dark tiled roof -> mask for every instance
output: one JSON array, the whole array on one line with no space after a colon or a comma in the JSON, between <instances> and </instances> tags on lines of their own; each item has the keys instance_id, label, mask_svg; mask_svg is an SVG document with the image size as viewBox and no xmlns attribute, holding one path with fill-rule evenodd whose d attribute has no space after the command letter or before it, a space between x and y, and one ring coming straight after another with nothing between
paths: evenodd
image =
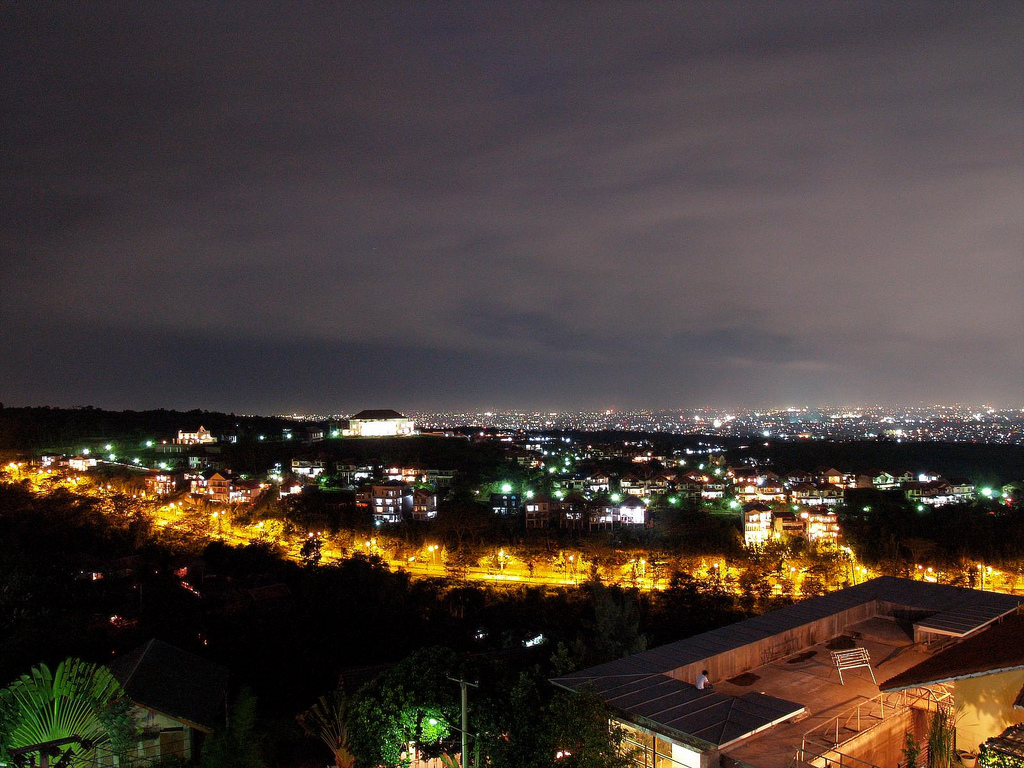
<instances>
[{"instance_id":1,"label":"dark tiled roof","mask_svg":"<svg viewBox=\"0 0 1024 768\"><path fill-rule=\"evenodd\" d=\"M154 639L109 664L111 671L133 702L209 732L223 725L228 687L228 670L219 665L158 640Z\"/></svg>"},{"instance_id":2,"label":"dark tiled roof","mask_svg":"<svg viewBox=\"0 0 1024 768\"><path fill-rule=\"evenodd\" d=\"M1024 614L1009 617L978 634L963 640L883 683L880 687L882 691L891 691L968 677L1003 670L1024 668Z\"/></svg>"},{"instance_id":3,"label":"dark tiled roof","mask_svg":"<svg viewBox=\"0 0 1024 768\"><path fill-rule=\"evenodd\" d=\"M404 415L394 410L388 409L382 410L363 410L351 417L350 420L363 419L363 420L386 419L404 419Z\"/></svg>"},{"instance_id":4,"label":"dark tiled roof","mask_svg":"<svg viewBox=\"0 0 1024 768\"><path fill-rule=\"evenodd\" d=\"M805 710L803 705L755 692L736 697L713 691L703 691L690 684L662 675L638 675L621 678L606 678L597 680L590 684L600 697L613 708L721 747L774 723L795 716Z\"/></svg>"}]
</instances>

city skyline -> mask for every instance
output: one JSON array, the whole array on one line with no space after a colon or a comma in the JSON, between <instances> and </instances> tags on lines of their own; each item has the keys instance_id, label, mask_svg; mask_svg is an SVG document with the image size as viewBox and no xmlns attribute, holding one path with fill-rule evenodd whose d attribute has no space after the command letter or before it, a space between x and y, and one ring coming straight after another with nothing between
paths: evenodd
<instances>
[{"instance_id":1,"label":"city skyline","mask_svg":"<svg viewBox=\"0 0 1024 768\"><path fill-rule=\"evenodd\" d=\"M0 298L1 402L12 405L202 408L265 413L330 411L339 405L427 410L494 408L555 411L684 407L755 408L798 404L964 402L1024 405L1024 312L1024 100L1023 5L787 3L694 5L474 6L274 7L87 5L51 9L28 4L5 8L5 127Z\"/></svg>"}]
</instances>

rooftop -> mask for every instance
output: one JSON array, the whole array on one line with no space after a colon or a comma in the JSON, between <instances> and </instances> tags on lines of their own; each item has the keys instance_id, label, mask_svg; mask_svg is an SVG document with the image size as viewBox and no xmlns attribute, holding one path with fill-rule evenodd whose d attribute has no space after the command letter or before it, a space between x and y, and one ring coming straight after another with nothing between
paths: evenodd
<instances>
[{"instance_id":1,"label":"rooftop","mask_svg":"<svg viewBox=\"0 0 1024 768\"><path fill-rule=\"evenodd\" d=\"M934 655L900 674L888 678L881 686L884 691L896 691L918 686L935 684L993 672L1024 668L1024 615L1018 615L1007 618L983 632L968 638Z\"/></svg>"},{"instance_id":2,"label":"rooftop","mask_svg":"<svg viewBox=\"0 0 1024 768\"><path fill-rule=\"evenodd\" d=\"M823 741L834 741L832 726L839 717L853 712L856 707L878 696L880 692L867 668L843 669L843 684L831 659L829 643L825 642L715 685L724 694L737 695L745 691L755 690L804 703L806 715L753 735L732 747L723 750L728 756L759 768L784 768L792 762L795 751L806 734ZM846 637L855 637L856 646L867 650L876 681L900 672L927 659L926 653L913 645L911 637L894 619L875 617L847 626ZM866 707L864 719L873 718L874 707ZM841 728L840 741L854 732Z\"/></svg>"},{"instance_id":3,"label":"rooftop","mask_svg":"<svg viewBox=\"0 0 1024 768\"><path fill-rule=\"evenodd\" d=\"M118 658L109 665L114 676L121 684L128 696L135 704L158 712L208 732L214 730L224 722L228 688L228 670L219 665L158 640L154 639Z\"/></svg>"},{"instance_id":4,"label":"rooftop","mask_svg":"<svg viewBox=\"0 0 1024 768\"><path fill-rule=\"evenodd\" d=\"M402 414L392 409L383 409L381 410L363 410L349 418L352 420L379 420L402 419L407 418Z\"/></svg>"},{"instance_id":5,"label":"rooftop","mask_svg":"<svg viewBox=\"0 0 1024 768\"><path fill-rule=\"evenodd\" d=\"M715 745L730 756L766 768L785 768L804 735L881 693L867 668L844 669L842 683L830 653L833 649L856 646L868 651L876 680L896 677L929 658L924 640L947 640L951 621L958 636L968 635L1015 611L1024 598L883 576L830 594L810 599L738 623L555 679L553 683L574 690L588 685L627 720L675 738L695 740L702 750ZM710 670L715 687L713 694L697 691L691 684L702 667Z\"/></svg>"}]
</instances>

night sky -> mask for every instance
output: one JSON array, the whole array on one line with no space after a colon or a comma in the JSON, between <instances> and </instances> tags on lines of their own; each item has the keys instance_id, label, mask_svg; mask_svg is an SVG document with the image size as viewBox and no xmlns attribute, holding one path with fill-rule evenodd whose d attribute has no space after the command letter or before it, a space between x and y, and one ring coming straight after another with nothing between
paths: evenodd
<instances>
[{"instance_id":1,"label":"night sky","mask_svg":"<svg viewBox=\"0 0 1024 768\"><path fill-rule=\"evenodd\" d=\"M217 2L43 3L33 0L1 10L0 400L8 405L211 408L241 412L350 411L366 408L577 408L962 401L1024 406L1024 3L624 3L221 3Z\"/></svg>"}]
</instances>

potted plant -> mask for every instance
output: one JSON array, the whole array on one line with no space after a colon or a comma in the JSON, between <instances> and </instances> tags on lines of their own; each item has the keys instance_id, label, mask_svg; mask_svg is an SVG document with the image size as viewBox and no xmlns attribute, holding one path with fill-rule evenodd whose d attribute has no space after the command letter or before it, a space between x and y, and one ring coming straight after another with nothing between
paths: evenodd
<instances>
[{"instance_id":1,"label":"potted plant","mask_svg":"<svg viewBox=\"0 0 1024 768\"><path fill-rule=\"evenodd\" d=\"M978 756L976 752L968 750L958 750L957 753L959 759L964 768L975 768L978 758Z\"/></svg>"}]
</instances>

